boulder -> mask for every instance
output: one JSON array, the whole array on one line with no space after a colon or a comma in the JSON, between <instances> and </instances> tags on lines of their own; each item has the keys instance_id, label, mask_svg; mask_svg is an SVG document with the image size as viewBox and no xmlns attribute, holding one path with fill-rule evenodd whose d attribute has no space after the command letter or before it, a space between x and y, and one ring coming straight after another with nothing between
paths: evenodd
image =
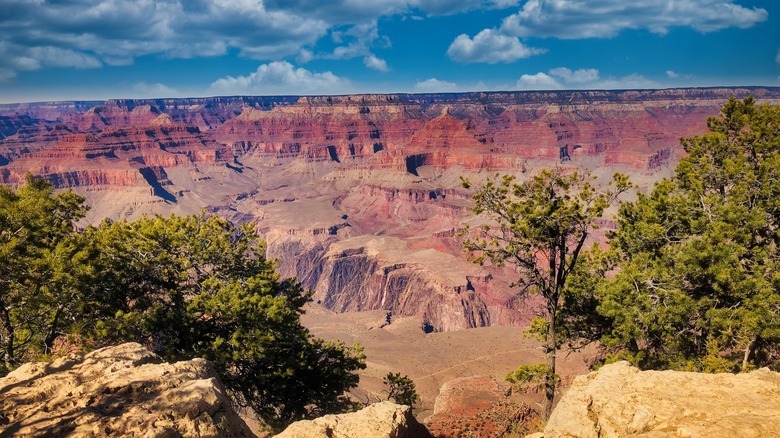
<instances>
[{"instance_id":1,"label":"boulder","mask_svg":"<svg viewBox=\"0 0 780 438\"><path fill-rule=\"evenodd\" d=\"M710 374L670 371L641 371L624 362L604 366L600 370L577 378L556 407L544 431L544 438L562 437L601 438L639 436L648 437L764 437L777 436L780 426L780 373L764 369L742 374Z\"/></svg>"},{"instance_id":2,"label":"boulder","mask_svg":"<svg viewBox=\"0 0 780 438\"><path fill-rule=\"evenodd\" d=\"M56 436L83 437L108 436L170 437L248 437L253 436L245 424L232 409L227 394L211 364L201 358L169 364L139 344L128 343L122 345L100 349L87 354L73 354L48 363L27 363L0 380L0 436Z\"/></svg>"},{"instance_id":3,"label":"boulder","mask_svg":"<svg viewBox=\"0 0 780 438\"><path fill-rule=\"evenodd\" d=\"M425 427L419 424L412 415L410 407L393 403L388 401L373 404L355 413L332 415L326 415L317 419L300 421L292 424L280 434L275 437L279 438L348 438L361 437L384 438L406 438L431 437Z\"/></svg>"}]
</instances>

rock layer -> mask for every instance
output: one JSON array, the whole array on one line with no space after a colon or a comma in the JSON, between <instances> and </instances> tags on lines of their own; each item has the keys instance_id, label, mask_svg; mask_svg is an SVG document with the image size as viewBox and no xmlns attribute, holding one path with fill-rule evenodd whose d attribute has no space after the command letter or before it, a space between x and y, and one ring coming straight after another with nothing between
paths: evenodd
<instances>
[{"instance_id":1,"label":"rock layer","mask_svg":"<svg viewBox=\"0 0 780 438\"><path fill-rule=\"evenodd\" d=\"M522 325L531 316L508 286L514 281L513 272L476 268L468 264L456 234L463 224L480 225L471 215L470 193L460 186L460 175L477 183L496 170L524 178L541 168L552 166L593 171L603 183L615 170L628 173L641 189L669 173L683 153L678 138L705 133L707 117L716 115L727 97L755 95L760 102L780 102L780 87L621 91L510 92L412 95L408 94L295 97L234 97L126 100L0 105L0 183L20 185L28 172L45 178L59 188L72 188L87 199L92 208L84 222L95 223L105 219L136 218L145 213L184 214L204 212L226 216L230 221L255 223L268 242L268 256L280 259L279 270L287 277L296 276L327 308L341 312L383 309L395 314L422 317L426 329L440 331L495 325Z\"/></svg>"},{"instance_id":2,"label":"rock layer","mask_svg":"<svg viewBox=\"0 0 780 438\"><path fill-rule=\"evenodd\" d=\"M72 355L47 363L30 363L24 365L0 380L0 436L30 437L35 436L66 436L77 437L122 436L164 437L172 436L193 437L249 437L253 436L245 424L232 409L226 393L211 365L206 360L194 359L186 362L166 363L140 345L131 343L97 350L85 355Z\"/></svg>"},{"instance_id":3,"label":"rock layer","mask_svg":"<svg viewBox=\"0 0 780 438\"><path fill-rule=\"evenodd\" d=\"M556 407L543 433L546 438L562 437L601 438L639 436L654 437L773 437L780 429L780 373L763 369L744 374L709 374L669 371L640 371L624 362L604 366L596 372L577 378Z\"/></svg>"}]
</instances>

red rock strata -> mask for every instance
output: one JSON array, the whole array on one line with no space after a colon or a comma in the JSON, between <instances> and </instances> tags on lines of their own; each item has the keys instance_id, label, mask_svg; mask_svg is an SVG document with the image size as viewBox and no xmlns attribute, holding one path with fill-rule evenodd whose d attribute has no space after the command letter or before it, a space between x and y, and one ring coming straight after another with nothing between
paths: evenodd
<instances>
[{"instance_id":1,"label":"red rock strata","mask_svg":"<svg viewBox=\"0 0 780 438\"><path fill-rule=\"evenodd\" d=\"M22 182L26 173L43 176L57 187L70 187L87 196L92 207L87 220L94 222L110 217L136 217L144 212L193 213L204 210L238 221L253 221L266 236L268 256L280 258L279 269L285 276L296 276L323 305L338 311L383 309L393 314L422 316L426 330L443 331L497 324L522 324L530 315L509 286L512 272L477 268L466 261L456 234L463 223L479 223L470 214L470 194L460 187L459 175L481 181L487 172L500 171L522 176L548 166L590 170L603 179L617 169L628 173L642 188L668 173L683 153L678 138L705 133L707 116L715 116L728 97L754 95L762 102L780 102L780 88L711 88L631 91L586 91L297 97L230 97L0 105L0 182L14 185Z\"/></svg>"}]
</instances>

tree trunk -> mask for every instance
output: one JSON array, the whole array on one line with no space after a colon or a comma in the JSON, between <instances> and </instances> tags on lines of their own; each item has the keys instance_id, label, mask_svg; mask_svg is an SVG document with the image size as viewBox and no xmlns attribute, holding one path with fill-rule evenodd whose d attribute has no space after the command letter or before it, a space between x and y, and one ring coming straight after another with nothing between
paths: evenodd
<instances>
[{"instance_id":1,"label":"tree trunk","mask_svg":"<svg viewBox=\"0 0 780 438\"><path fill-rule=\"evenodd\" d=\"M741 372L746 372L748 364L749 359L752 352L753 346L755 345L757 338L757 336L752 338L746 347L744 354L741 368Z\"/></svg>"},{"instance_id":2,"label":"tree trunk","mask_svg":"<svg viewBox=\"0 0 780 438\"><path fill-rule=\"evenodd\" d=\"M541 418L542 422L546 423L551 415L555 393L556 380L555 375L556 358L557 348L556 329L555 324L556 316L554 312L548 312L547 330L545 344L545 359L547 370L544 387L545 395L541 408Z\"/></svg>"},{"instance_id":3,"label":"tree trunk","mask_svg":"<svg viewBox=\"0 0 780 438\"><path fill-rule=\"evenodd\" d=\"M3 328L6 333L6 344L4 347L4 361L7 372L13 368L15 361L15 353L14 345L16 341L15 338L15 331L10 319L10 314L3 304L0 302L0 309L2 312Z\"/></svg>"},{"instance_id":4,"label":"tree trunk","mask_svg":"<svg viewBox=\"0 0 780 438\"><path fill-rule=\"evenodd\" d=\"M62 308L58 307L48 329L47 334L44 340L44 353L49 355L52 351L54 342L59 335L58 329L59 323L59 319L62 313Z\"/></svg>"}]
</instances>

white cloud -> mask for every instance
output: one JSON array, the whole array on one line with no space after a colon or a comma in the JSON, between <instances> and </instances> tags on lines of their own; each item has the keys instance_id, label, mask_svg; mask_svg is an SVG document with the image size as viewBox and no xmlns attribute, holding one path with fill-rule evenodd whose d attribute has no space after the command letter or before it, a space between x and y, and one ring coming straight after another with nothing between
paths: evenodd
<instances>
[{"instance_id":1,"label":"white cloud","mask_svg":"<svg viewBox=\"0 0 780 438\"><path fill-rule=\"evenodd\" d=\"M221 78L211 84L210 91L216 93L226 95L251 95L255 94L270 95L278 94L295 95L319 95L345 93L352 90L351 84L345 79L337 76L330 72L316 73L303 68L295 68L291 63L281 61L260 65L256 71L246 76L229 76Z\"/></svg>"},{"instance_id":2,"label":"white cloud","mask_svg":"<svg viewBox=\"0 0 780 438\"><path fill-rule=\"evenodd\" d=\"M27 71L36 70L47 67L62 67L82 69L97 68L103 65L96 57L74 50L50 46L26 47L0 40L0 68L11 71Z\"/></svg>"},{"instance_id":3,"label":"white cloud","mask_svg":"<svg viewBox=\"0 0 780 438\"><path fill-rule=\"evenodd\" d=\"M542 72L540 72L532 75L524 74L516 81L515 88L521 90L542 90L559 89L563 87L556 79Z\"/></svg>"},{"instance_id":4,"label":"white cloud","mask_svg":"<svg viewBox=\"0 0 780 438\"><path fill-rule=\"evenodd\" d=\"M640 75L634 74L622 77L612 77L602 78L598 69L582 69L574 70L564 67L553 68L548 73L540 72L533 74L524 74L516 81L515 89L527 90L585 89L626 89L649 88L658 88L659 84Z\"/></svg>"},{"instance_id":5,"label":"white cloud","mask_svg":"<svg viewBox=\"0 0 780 438\"><path fill-rule=\"evenodd\" d=\"M575 71L565 67L559 67L551 70L549 73L554 76L558 77L565 82L574 84L583 83L590 83L599 79L599 71L593 68L587 69L579 69Z\"/></svg>"},{"instance_id":6,"label":"white cloud","mask_svg":"<svg viewBox=\"0 0 780 438\"><path fill-rule=\"evenodd\" d=\"M670 79L675 79L680 77L680 74L672 70L667 70L666 73L667 77L672 78Z\"/></svg>"},{"instance_id":7,"label":"white cloud","mask_svg":"<svg viewBox=\"0 0 780 438\"><path fill-rule=\"evenodd\" d=\"M327 59L351 59L357 57L369 55L371 46L380 38L379 34L377 22L370 22L353 26L344 32L338 31L332 33L331 37L334 43L339 44L345 44L335 48L331 54L320 55L319 57Z\"/></svg>"},{"instance_id":8,"label":"white cloud","mask_svg":"<svg viewBox=\"0 0 780 438\"><path fill-rule=\"evenodd\" d=\"M777 54L775 58L776 63L780 64L780 49L778 49Z\"/></svg>"},{"instance_id":9,"label":"white cloud","mask_svg":"<svg viewBox=\"0 0 780 438\"><path fill-rule=\"evenodd\" d=\"M314 56L313 52L307 49L301 49L295 59L298 64L304 64L310 62L313 58L314 60Z\"/></svg>"},{"instance_id":10,"label":"white cloud","mask_svg":"<svg viewBox=\"0 0 780 438\"><path fill-rule=\"evenodd\" d=\"M387 72L389 69L385 60L379 58L374 55L369 55L364 57L363 61L366 67L382 72Z\"/></svg>"},{"instance_id":11,"label":"white cloud","mask_svg":"<svg viewBox=\"0 0 780 438\"><path fill-rule=\"evenodd\" d=\"M461 34L452 42L447 51L447 55L455 61L469 63L479 62L492 64L501 62L506 63L545 52L540 49L527 47L516 37L504 35L494 29L484 29L472 39L467 34Z\"/></svg>"},{"instance_id":12,"label":"white cloud","mask_svg":"<svg viewBox=\"0 0 780 438\"><path fill-rule=\"evenodd\" d=\"M578 0L528 0L520 11L505 18L500 29L505 34L520 37L552 37L564 39L603 38L613 37L624 29L645 29L657 34L665 34L671 27L690 27L702 33L711 32L730 27L748 28L767 19L768 15L766 10L758 7L748 8L735 4L733 0L592 0L586 2Z\"/></svg>"},{"instance_id":13,"label":"white cloud","mask_svg":"<svg viewBox=\"0 0 780 438\"><path fill-rule=\"evenodd\" d=\"M331 53L320 53L316 54L311 52L299 54L298 58L301 58L307 62L312 59L331 59L342 60L362 57L365 67L383 72L389 71L386 61L376 56L372 51L373 47L386 48L392 47L389 38L379 35L377 21L359 24L351 27L345 31L332 31L331 38L333 42L339 45L333 49Z\"/></svg>"},{"instance_id":14,"label":"white cloud","mask_svg":"<svg viewBox=\"0 0 780 438\"><path fill-rule=\"evenodd\" d=\"M34 47L27 51L27 54L40 61L41 64L54 67L70 67L79 69L96 68L101 67L102 63L95 57L73 50L57 48L58 47Z\"/></svg>"},{"instance_id":15,"label":"white cloud","mask_svg":"<svg viewBox=\"0 0 780 438\"><path fill-rule=\"evenodd\" d=\"M451 82L435 79L437 78L431 78L426 80L417 82L414 87L414 91L420 93L432 93L451 92L455 92L459 90L457 84Z\"/></svg>"},{"instance_id":16,"label":"white cloud","mask_svg":"<svg viewBox=\"0 0 780 438\"><path fill-rule=\"evenodd\" d=\"M19 70L31 70L50 67L94 68L103 65L129 65L139 56L157 55L167 58L186 58L223 55L233 48L243 56L261 59L275 59L293 55L305 46L313 44L335 24L316 17L306 17L283 10L270 10L264 6L263 0L224 0L220 2L183 0L89 0L50 2L22 2L5 0L2 7L3 16L0 20L4 34L0 41L0 68Z\"/></svg>"}]
</instances>

